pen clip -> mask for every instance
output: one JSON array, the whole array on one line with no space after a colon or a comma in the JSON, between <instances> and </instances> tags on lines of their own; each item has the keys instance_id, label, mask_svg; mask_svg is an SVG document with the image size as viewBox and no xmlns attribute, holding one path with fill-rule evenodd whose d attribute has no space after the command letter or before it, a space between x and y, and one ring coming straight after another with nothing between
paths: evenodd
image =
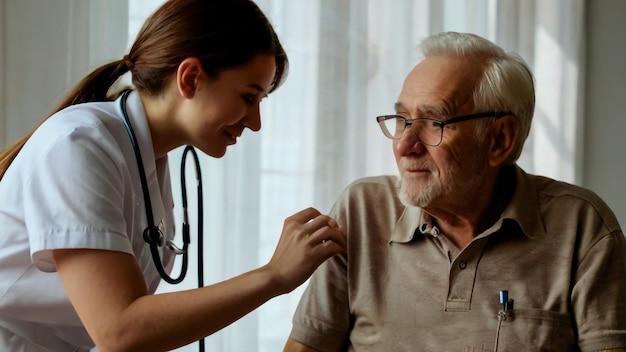
<instances>
[{"instance_id":1,"label":"pen clip","mask_svg":"<svg viewBox=\"0 0 626 352\"><path fill-rule=\"evenodd\" d=\"M514 301L513 299L509 299L508 291L506 290L501 290L500 293L500 302L503 306L503 310L506 312L514 309Z\"/></svg>"}]
</instances>

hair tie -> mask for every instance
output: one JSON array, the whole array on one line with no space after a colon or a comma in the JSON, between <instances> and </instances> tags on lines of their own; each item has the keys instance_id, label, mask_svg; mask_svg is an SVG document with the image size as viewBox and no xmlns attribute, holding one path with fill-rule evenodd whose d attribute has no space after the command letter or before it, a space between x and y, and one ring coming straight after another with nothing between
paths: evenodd
<instances>
[{"instance_id":1,"label":"hair tie","mask_svg":"<svg viewBox=\"0 0 626 352\"><path fill-rule=\"evenodd\" d=\"M124 63L126 67L130 70L132 70L134 67L134 63L131 59L129 55L124 55L123 60Z\"/></svg>"}]
</instances>

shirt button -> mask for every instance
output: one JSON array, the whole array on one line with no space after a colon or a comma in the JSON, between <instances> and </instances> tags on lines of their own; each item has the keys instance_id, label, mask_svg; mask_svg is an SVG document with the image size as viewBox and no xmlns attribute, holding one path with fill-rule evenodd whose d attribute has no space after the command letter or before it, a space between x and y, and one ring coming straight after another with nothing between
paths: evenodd
<instances>
[{"instance_id":1,"label":"shirt button","mask_svg":"<svg viewBox=\"0 0 626 352\"><path fill-rule=\"evenodd\" d=\"M464 269L468 266L467 265L466 261L460 261L458 265L460 269Z\"/></svg>"}]
</instances>

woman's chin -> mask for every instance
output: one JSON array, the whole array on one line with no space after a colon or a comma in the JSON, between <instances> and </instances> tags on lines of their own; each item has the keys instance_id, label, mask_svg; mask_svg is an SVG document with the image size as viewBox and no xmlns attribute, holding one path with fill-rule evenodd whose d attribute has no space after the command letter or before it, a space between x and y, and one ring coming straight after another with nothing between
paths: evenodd
<instances>
[{"instance_id":1,"label":"woman's chin","mask_svg":"<svg viewBox=\"0 0 626 352\"><path fill-rule=\"evenodd\" d=\"M214 158L221 158L225 155L227 150L227 146L222 146L218 147L214 146L209 149L204 149L196 147L197 149L201 149L202 152L207 155Z\"/></svg>"},{"instance_id":2,"label":"woman's chin","mask_svg":"<svg viewBox=\"0 0 626 352\"><path fill-rule=\"evenodd\" d=\"M209 155L215 158L222 158L226 153L227 149L225 146L223 149L216 151Z\"/></svg>"}]
</instances>

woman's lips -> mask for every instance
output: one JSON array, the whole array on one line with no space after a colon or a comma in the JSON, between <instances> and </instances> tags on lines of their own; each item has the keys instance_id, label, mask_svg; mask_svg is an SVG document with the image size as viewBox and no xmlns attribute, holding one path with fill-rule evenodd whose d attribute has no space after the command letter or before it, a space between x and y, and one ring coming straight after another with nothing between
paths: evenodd
<instances>
[{"instance_id":1,"label":"woman's lips","mask_svg":"<svg viewBox=\"0 0 626 352\"><path fill-rule=\"evenodd\" d=\"M228 144L235 144L237 140L237 139L240 135L241 134L232 133L228 131L224 131L224 135L225 135L228 141Z\"/></svg>"}]
</instances>

